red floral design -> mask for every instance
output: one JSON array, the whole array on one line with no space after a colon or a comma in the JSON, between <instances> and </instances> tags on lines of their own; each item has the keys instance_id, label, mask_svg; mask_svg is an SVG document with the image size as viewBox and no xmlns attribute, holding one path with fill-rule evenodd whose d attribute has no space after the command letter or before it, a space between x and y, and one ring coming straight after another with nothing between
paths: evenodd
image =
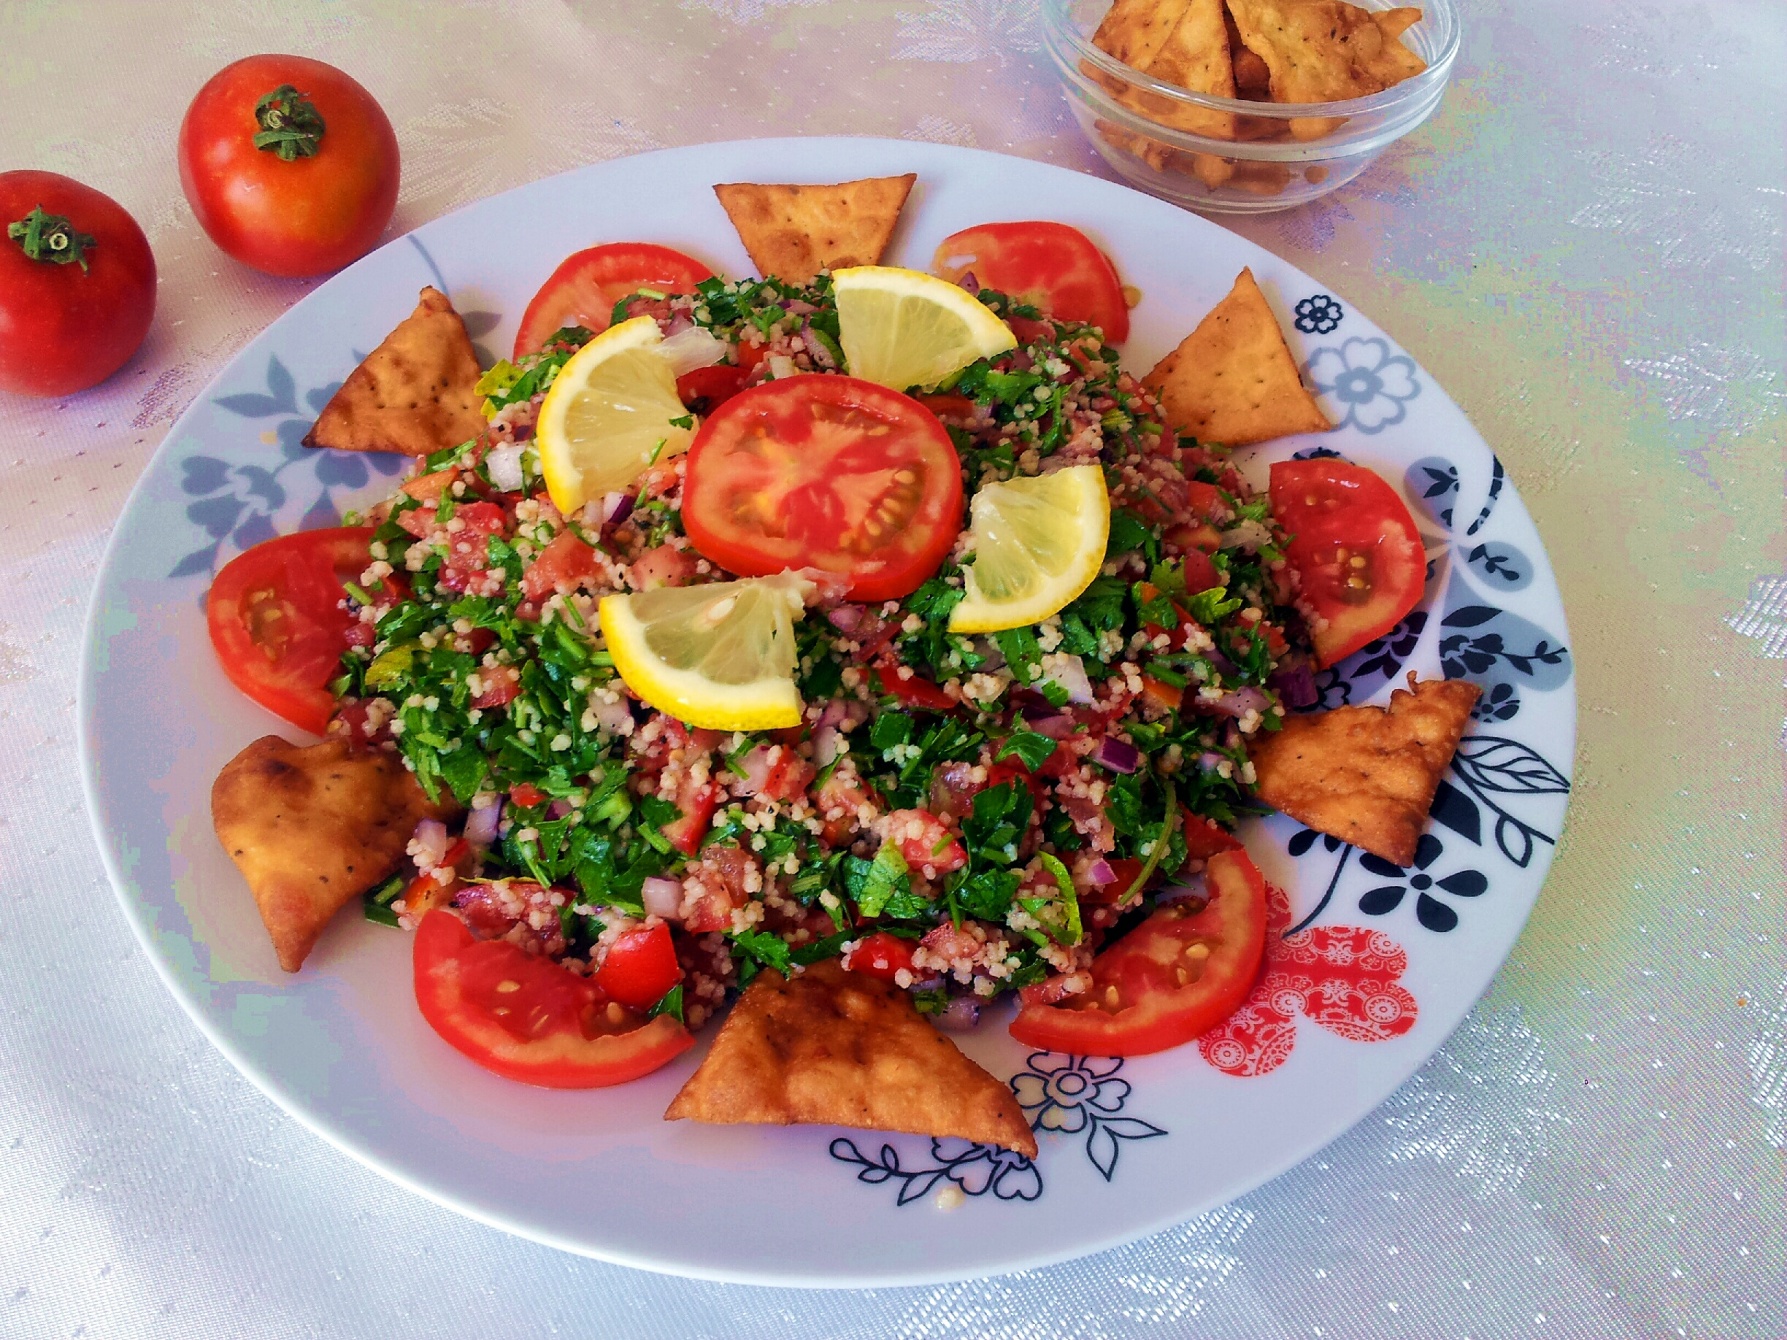
<instances>
[{"instance_id":1,"label":"red floral design","mask_svg":"<svg viewBox=\"0 0 1787 1340\"><path fill-rule=\"evenodd\" d=\"M1200 1037L1198 1045L1203 1058L1219 1069L1237 1076L1263 1075L1284 1063L1294 1046L1299 1013L1349 1041L1381 1041L1407 1033L1417 1018L1417 1002L1399 980L1408 963L1406 951L1381 931L1358 927L1322 926L1284 937L1291 917L1284 891L1268 883L1268 922L1266 958L1261 980L1239 1010L1223 1024Z\"/></svg>"}]
</instances>

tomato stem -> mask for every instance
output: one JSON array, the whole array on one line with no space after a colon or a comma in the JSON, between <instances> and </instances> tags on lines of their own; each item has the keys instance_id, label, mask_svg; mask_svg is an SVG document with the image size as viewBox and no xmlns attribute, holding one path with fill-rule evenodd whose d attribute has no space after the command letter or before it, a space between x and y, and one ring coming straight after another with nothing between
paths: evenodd
<instances>
[{"instance_id":1,"label":"tomato stem","mask_svg":"<svg viewBox=\"0 0 1787 1340\"><path fill-rule=\"evenodd\" d=\"M282 161L290 162L299 157L310 157L318 153L325 128L325 122L312 103L291 84L283 84L262 97L256 104L255 119L261 129L252 137L256 149L273 151Z\"/></svg>"},{"instance_id":2,"label":"tomato stem","mask_svg":"<svg viewBox=\"0 0 1787 1340\"><path fill-rule=\"evenodd\" d=\"M21 219L11 222L7 228L7 236L18 242L27 257L35 261L58 264L79 263L84 274L90 270L85 252L96 247L96 238L75 229L67 217L47 214L39 205Z\"/></svg>"}]
</instances>

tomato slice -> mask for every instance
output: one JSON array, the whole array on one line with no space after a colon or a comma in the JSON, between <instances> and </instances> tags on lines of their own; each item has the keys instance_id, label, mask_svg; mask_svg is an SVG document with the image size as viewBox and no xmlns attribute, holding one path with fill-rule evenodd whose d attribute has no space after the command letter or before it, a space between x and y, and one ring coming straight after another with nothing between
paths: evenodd
<instances>
[{"instance_id":1,"label":"tomato slice","mask_svg":"<svg viewBox=\"0 0 1787 1340\"><path fill-rule=\"evenodd\" d=\"M247 696L294 725L317 734L324 733L336 704L326 685L336 676L355 618L342 608L344 581L357 581L370 561L371 527L343 527L302 532L266 541L235 557L215 578L207 598L206 613L212 645L227 676Z\"/></svg>"},{"instance_id":2,"label":"tomato slice","mask_svg":"<svg viewBox=\"0 0 1787 1340\"><path fill-rule=\"evenodd\" d=\"M454 914L437 908L423 917L415 936L413 959L415 993L424 1018L444 1040L484 1068L510 1079L553 1088L588 1088L618 1084L654 1071L693 1045L692 1034L668 1014L649 1019L606 996L598 984L503 940L478 940Z\"/></svg>"},{"instance_id":3,"label":"tomato slice","mask_svg":"<svg viewBox=\"0 0 1787 1340\"><path fill-rule=\"evenodd\" d=\"M1292 538L1285 555L1300 579L1301 599L1319 618L1311 633L1320 666L1330 666L1389 631L1420 601L1426 578L1426 560L1421 538L1408 509L1394 489L1372 471L1331 456L1274 463L1270 469L1269 494L1274 514Z\"/></svg>"},{"instance_id":4,"label":"tomato slice","mask_svg":"<svg viewBox=\"0 0 1787 1340\"><path fill-rule=\"evenodd\" d=\"M1197 913L1180 903L1163 906L1122 939L1098 955L1091 966L1092 988L1055 1004L1025 1003L1009 1028L1013 1037L1027 1045L1080 1055L1130 1056L1163 1050L1184 1043L1222 1022L1243 1003L1258 978L1265 948L1267 905L1264 878L1242 850L1212 855L1206 870L1209 902Z\"/></svg>"},{"instance_id":5,"label":"tomato slice","mask_svg":"<svg viewBox=\"0 0 1787 1340\"><path fill-rule=\"evenodd\" d=\"M934 255L933 268L938 275L956 283L971 271L981 286L1001 291L1064 321L1083 322L1098 327L1108 343L1122 343L1129 334L1129 311L1116 270L1104 253L1080 230L1058 222L1027 221L983 224L957 232L944 240Z\"/></svg>"},{"instance_id":6,"label":"tomato slice","mask_svg":"<svg viewBox=\"0 0 1787 1340\"><path fill-rule=\"evenodd\" d=\"M842 375L809 374L763 383L728 400L701 425L688 452L682 510L684 527L699 553L732 572L754 577L810 566L845 577L850 600L876 601L906 596L937 570L963 525L963 494L959 459L943 425L916 400L863 380Z\"/></svg>"},{"instance_id":7,"label":"tomato slice","mask_svg":"<svg viewBox=\"0 0 1787 1340\"><path fill-rule=\"evenodd\" d=\"M876 667L875 674L881 689L894 697L904 706L935 711L949 711L958 705L940 686L915 672L900 673L905 667L884 664Z\"/></svg>"},{"instance_id":8,"label":"tomato slice","mask_svg":"<svg viewBox=\"0 0 1787 1340\"><path fill-rule=\"evenodd\" d=\"M664 293L691 293L700 282L713 276L711 270L697 260L671 248L649 243L610 243L577 251L560 263L525 308L516 336L513 358L539 351L554 332L567 325L581 325L596 334L610 326L614 304L646 287Z\"/></svg>"}]
</instances>

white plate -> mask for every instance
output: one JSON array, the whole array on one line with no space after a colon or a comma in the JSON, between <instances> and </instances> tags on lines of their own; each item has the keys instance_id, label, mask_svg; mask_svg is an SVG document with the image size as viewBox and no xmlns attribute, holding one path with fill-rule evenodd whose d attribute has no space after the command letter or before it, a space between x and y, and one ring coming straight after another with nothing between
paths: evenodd
<instances>
[{"instance_id":1,"label":"white plate","mask_svg":"<svg viewBox=\"0 0 1787 1340\"><path fill-rule=\"evenodd\" d=\"M1119 1244L1226 1202L1306 1157L1377 1106L1440 1045L1488 984L1529 915L1564 818L1576 712L1563 609L1537 533L1491 452L1440 388L1365 317L1290 266L1207 221L1117 185L1035 162L895 140L813 139L702 145L599 164L482 201L391 243L319 288L256 338L191 406L156 453L122 515L98 583L81 674L79 708L88 807L121 904L171 991L240 1071L319 1134L398 1182L486 1223L572 1251L654 1270L765 1284L856 1286L939 1281L1044 1264ZM1220 1040L1121 1063L1030 1053L1008 1038L995 1011L964 1047L1012 1085L1040 1133L1037 1161L959 1143L822 1128L706 1128L659 1118L700 1053L615 1090L552 1093L506 1082L480 1071L432 1035L412 1003L405 935L341 914L299 975L281 974L242 880L212 836L207 795L220 765L255 736L289 729L230 688L211 656L200 608L211 573L236 551L270 534L322 524L389 489L399 460L303 450L297 440L335 385L433 283L449 293L479 339L506 350L524 302L563 255L601 240L653 240L686 250L729 274L751 267L709 185L719 181L833 181L914 170L920 176L887 259L923 268L946 233L988 219L1047 216L1085 228L1142 291L1125 363L1146 370L1252 266L1339 430L1271 444L1250 456L1249 473L1297 450L1334 449L1401 484L1431 540L1428 600L1395 635L1322 678L1326 702L1381 700L1407 670L1470 676L1486 694L1443 791L1419 867L1399 872L1275 817L1243 834L1268 876L1288 887L1292 918L1321 930L1292 940L1312 962L1271 976L1272 991Z\"/></svg>"}]
</instances>

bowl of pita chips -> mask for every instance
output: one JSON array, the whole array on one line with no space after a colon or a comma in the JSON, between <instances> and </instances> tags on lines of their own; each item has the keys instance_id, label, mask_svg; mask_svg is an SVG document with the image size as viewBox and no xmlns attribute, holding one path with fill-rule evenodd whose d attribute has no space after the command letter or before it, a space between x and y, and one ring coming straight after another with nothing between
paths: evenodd
<instances>
[{"instance_id":1,"label":"bowl of pita chips","mask_svg":"<svg viewBox=\"0 0 1787 1340\"><path fill-rule=\"evenodd\" d=\"M1130 184L1201 212L1256 213L1293 207L1325 195L1356 177L1389 145L1418 126L1439 107L1459 46L1459 27L1452 0L1422 0L1419 7L1341 0L1043 0L1046 46L1064 81L1070 109L1098 151Z\"/></svg>"}]
</instances>

